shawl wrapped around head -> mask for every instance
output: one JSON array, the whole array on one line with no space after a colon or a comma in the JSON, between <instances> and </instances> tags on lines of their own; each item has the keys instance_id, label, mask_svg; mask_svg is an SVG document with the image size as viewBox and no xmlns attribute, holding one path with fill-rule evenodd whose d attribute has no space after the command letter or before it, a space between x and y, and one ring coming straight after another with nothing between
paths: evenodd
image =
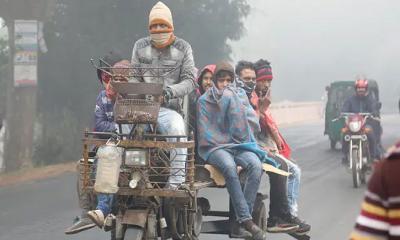
<instances>
[{"instance_id":1,"label":"shawl wrapped around head","mask_svg":"<svg viewBox=\"0 0 400 240\"><path fill-rule=\"evenodd\" d=\"M200 156L207 161L211 153L216 150L221 148L228 149L241 150L254 152L258 156L262 162L278 167L278 164L272 159L267 156L266 152L261 149L257 144L254 136L254 132L260 132L259 120L255 112L249 103L247 96L244 90L240 88L236 88L235 84L233 84L220 91L214 86L199 98L197 107L198 115L197 121L198 139L198 152Z\"/></svg>"}]
</instances>

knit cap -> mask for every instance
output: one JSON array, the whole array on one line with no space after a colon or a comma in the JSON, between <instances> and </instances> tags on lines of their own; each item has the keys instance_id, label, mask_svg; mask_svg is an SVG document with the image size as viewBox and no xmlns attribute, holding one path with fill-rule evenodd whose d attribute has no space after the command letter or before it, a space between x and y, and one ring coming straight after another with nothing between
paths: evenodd
<instances>
[{"instance_id":1,"label":"knit cap","mask_svg":"<svg viewBox=\"0 0 400 240\"><path fill-rule=\"evenodd\" d=\"M158 3L154 5L150 12L149 17L149 27L155 24L164 24L168 26L171 33L174 30L172 14L168 6L163 3L164 2L159 1Z\"/></svg>"},{"instance_id":2,"label":"knit cap","mask_svg":"<svg viewBox=\"0 0 400 240\"><path fill-rule=\"evenodd\" d=\"M273 79L272 70L270 63L266 60L260 59L255 63L256 75L256 81L268 80L272 80Z\"/></svg>"}]
</instances>

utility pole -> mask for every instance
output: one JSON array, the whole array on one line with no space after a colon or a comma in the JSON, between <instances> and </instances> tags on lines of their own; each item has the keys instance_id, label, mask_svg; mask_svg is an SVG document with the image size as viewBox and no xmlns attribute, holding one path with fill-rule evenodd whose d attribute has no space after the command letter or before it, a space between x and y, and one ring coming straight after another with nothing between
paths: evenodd
<instances>
[{"instance_id":1,"label":"utility pole","mask_svg":"<svg viewBox=\"0 0 400 240\"><path fill-rule=\"evenodd\" d=\"M15 68L14 64L16 51L15 44L15 20L40 20L44 21L51 13L55 6L55 0L0 0L0 16L4 19L8 29L10 55L9 64L9 81L7 81L6 127L4 154L5 171L11 171L23 168L27 168L32 167L33 143L34 126L36 119L36 104L37 84L22 86L17 85L14 78L15 72Z\"/></svg>"}]
</instances>

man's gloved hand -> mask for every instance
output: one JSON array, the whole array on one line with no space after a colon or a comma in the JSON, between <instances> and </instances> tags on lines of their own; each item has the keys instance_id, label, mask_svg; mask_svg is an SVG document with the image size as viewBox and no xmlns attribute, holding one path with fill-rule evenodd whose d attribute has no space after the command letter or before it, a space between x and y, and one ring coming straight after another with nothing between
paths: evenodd
<instances>
[{"instance_id":1,"label":"man's gloved hand","mask_svg":"<svg viewBox=\"0 0 400 240\"><path fill-rule=\"evenodd\" d=\"M173 97L173 94L171 89L170 88L166 88L163 92L163 101L164 103L168 103Z\"/></svg>"}]
</instances>

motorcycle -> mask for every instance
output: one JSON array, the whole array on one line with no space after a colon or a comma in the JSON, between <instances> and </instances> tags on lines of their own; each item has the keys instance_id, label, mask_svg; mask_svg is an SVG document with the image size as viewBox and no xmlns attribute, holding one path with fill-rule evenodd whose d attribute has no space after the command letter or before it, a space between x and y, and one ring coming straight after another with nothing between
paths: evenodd
<instances>
[{"instance_id":1,"label":"motorcycle","mask_svg":"<svg viewBox=\"0 0 400 240\"><path fill-rule=\"evenodd\" d=\"M353 183L354 188L358 188L362 184L366 184L366 174L370 167L373 159L372 159L369 148L368 133L374 130L367 125L367 120L370 119L377 121L381 121L377 118L373 117L371 113L341 113L341 116L334 121L338 121L341 117L345 119L345 126L346 127L342 128L343 144L348 144L348 151L347 156L349 167L352 173L352 177Z\"/></svg>"}]
</instances>

